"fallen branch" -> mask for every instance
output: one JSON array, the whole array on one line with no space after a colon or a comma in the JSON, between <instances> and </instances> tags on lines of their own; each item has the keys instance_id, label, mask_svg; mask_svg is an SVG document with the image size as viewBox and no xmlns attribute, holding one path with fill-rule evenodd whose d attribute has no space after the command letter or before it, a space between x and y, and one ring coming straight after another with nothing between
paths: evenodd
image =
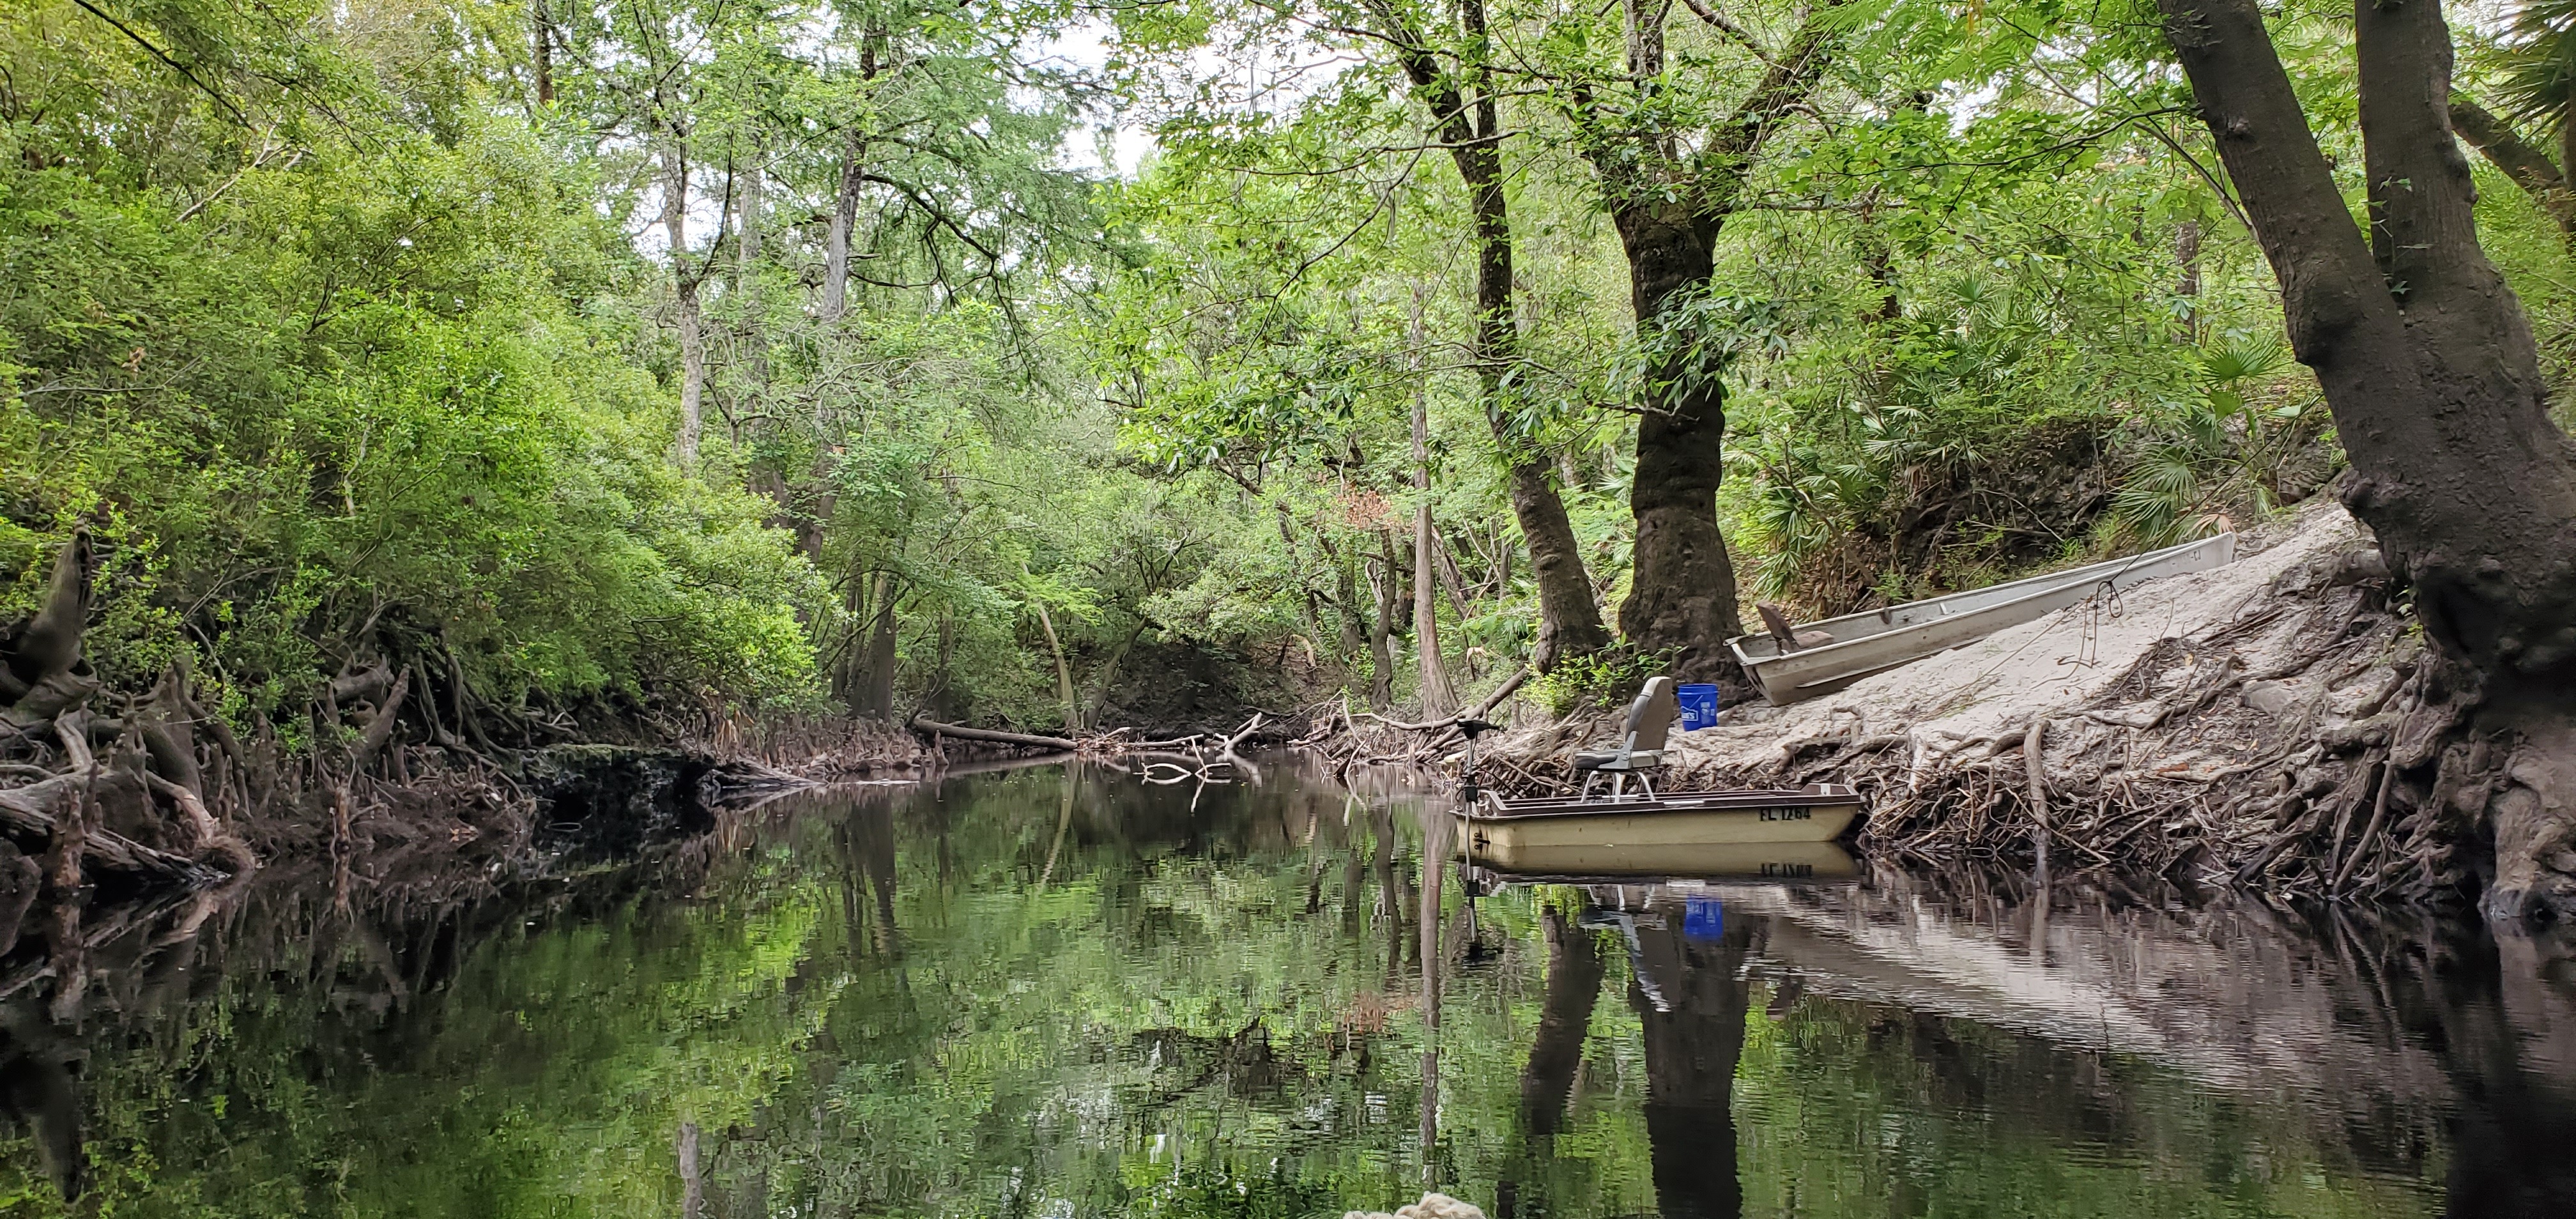
<instances>
[{"instance_id":1,"label":"fallen branch","mask_svg":"<svg viewBox=\"0 0 2576 1219\"><path fill-rule=\"evenodd\" d=\"M1080 744L1070 739L965 727L924 720L914 720L911 726L914 731L969 740L1047 749L1065 752L1074 752L1080 750Z\"/></svg>"},{"instance_id":2,"label":"fallen branch","mask_svg":"<svg viewBox=\"0 0 2576 1219\"><path fill-rule=\"evenodd\" d=\"M1265 717L1257 711L1245 724L1242 728L1232 735L1223 739L1215 748L1215 752L1222 757L1236 757L1236 746L1261 727Z\"/></svg>"}]
</instances>

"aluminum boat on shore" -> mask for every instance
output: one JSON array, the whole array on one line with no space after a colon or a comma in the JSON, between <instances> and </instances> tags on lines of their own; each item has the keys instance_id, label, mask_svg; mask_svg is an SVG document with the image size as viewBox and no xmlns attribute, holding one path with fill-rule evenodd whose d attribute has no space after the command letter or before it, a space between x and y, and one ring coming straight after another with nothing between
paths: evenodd
<instances>
[{"instance_id":1,"label":"aluminum boat on shore","mask_svg":"<svg viewBox=\"0 0 2576 1219\"><path fill-rule=\"evenodd\" d=\"M1772 704L1782 705L1837 691L1863 678L1978 641L2001 630L2035 620L2099 594L2122 591L2153 579L2216 568L2235 557L2236 534L2225 534L2137 555L1979 589L1796 626L1791 637L1808 643L1788 647L1774 634L1748 634L1729 641L1735 655Z\"/></svg>"}]
</instances>

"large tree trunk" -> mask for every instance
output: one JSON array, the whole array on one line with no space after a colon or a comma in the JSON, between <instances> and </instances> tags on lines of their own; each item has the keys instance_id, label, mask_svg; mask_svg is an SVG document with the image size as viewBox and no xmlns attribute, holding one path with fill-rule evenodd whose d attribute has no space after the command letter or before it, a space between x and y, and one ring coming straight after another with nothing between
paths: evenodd
<instances>
[{"instance_id":1,"label":"large tree trunk","mask_svg":"<svg viewBox=\"0 0 2576 1219\"><path fill-rule=\"evenodd\" d=\"M701 1169L700 1143L701 1130L693 1121L681 1124L675 1143L677 1166L682 1182L681 1219L702 1219L704 1212L704 1180Z\"/></svg>"},{"instance_id":2,"label":"large tree trunk","mask_svg":"<svg viewBox=\"0 0 2576 1219\"><path fill-rule=\"evenodd\" d=\"M867 141L855 129L849 137L841 165L833 212L826 238L826 264L821 290L819 317L827 325L839 322L846 313L849 265L859 199L864 183L864 159Z\"/></svg>"},{"instance_id":3,"label":"large tree trunk","mask_svg":"<svg viewBox=\"0 0 2576 1219\"><path fill-rule=\"evenodd\" d=\"M1640 651L1673 651L1677 675L1706 679L1731 671L1724 640L1743 633L1732 566L1715 515L1715 496L1722 476L1723 386L1717 378L1685 378L1687 352L1666 344L1669 356L1648 372L1652 388L1641 406L1631 500L1636 532L1630 594L1619 610L1620 631ZM1631 266L1632 305L1641 335L1665 324L1670 307L1709 278L1717 226L1678 204L1631 198L1612 212Z\"/></svg>"},{"instance_id":4,"label":"large tree trunk","mask_svg":"<svg viewBox=\"0 0 2576 1219\"><path fill-rule=\"evenodd\" d=\"M1686 152L1656 105L1666 68L1663 24L1673 9L1665 0L1628 0L1628 67L1636 112L1613 117L1586 88L1575 95L1590 130L1583 142L1630 263L1634 318L1640 338L1653 342L1673 321L1672 308L1708 282L1720 228L1736 207L1747 173L1769 135L1808 97L1826 64L1838 0L1822 0L1732 113L1710 129L1698 149ZM1741 675L1725 649L1726 638L1743 632L1732 566L1715 517L1715 494L1722 476L1723 386L1715 376L1683 376L1696 361L1685 343L1664 341L1643 395L1631 505L1637 528L1630 595L1619 611L1621 631L1641 651L1672 651L1677 675L1718 680Z\"/></svg>"},{"instance_id":5,"label":"large tree trunk","mask_svg":"<svg viewBox=\"0 0 2576 1219\"><path fill-rule=\"evenodd\" d=\"M886 719L893 719L895 681L898 662L896 604L898 589L891 573L880 573L875 581L874 603L875 607L865 659L865 681L859 710L861 714Z\"/></svg>"},{"instance_id":6,"label":"large tree trunk","mask_svg":"<svg viewBox=\"0 0 2576 1219\"><path fill-rule=\"evenodd\" d=\"M2504 745L2482 784L2495 833L2496 875L2484 906L2492 918L2544 911L2576 915L2576 867L2560 868L2576 845L2576 503L2576 445L2550 421L2535 345L2520 305L2477 244L2470 172L2450 125L2451 38L2434 0L2376 0L2355 5L2360 117L2365 145L2372 239L2353 224L2252 0L2161 0L2167 31L2281 288L2293 351L2317 375L2353 468L2343 500L2376 534L2389 567L2412 585L2419 619L2447 662L2444 685L2479 705L2476 733Z\"/></svg>"},{"instance_id":7,"label":"large tree trunk","mask_svg":"<svg viewBox=\"0 0 2576 1219\"><path fill-rule=\"evenodd\" d=\"M826 325L836 324L844 317L847 305L847 287L860 195L864 186L868 141L864 118L854 122L848 131L835 196L835 204L826 240L826 263L819 314ZM870 87L880 71L879 48L883 36L872 29L861 34L861 88Z\"/></svg>"},{"instance_id":8,"label":"large tree trunk","mask_svg":"<svg viewBox=\"0 0 2576 1219\"><path fill-rule=\"evenodd\" d=\"M739 211L739 233L733 289L746 297L746 307L756 302L757 290L756 270L764 240L765 169L759 162L759 154L755 150L753 163L745 173Z\"/></svg>"},{"instance_id":9,"label":"large tree trunk","mask_svg":"<svg viewBox=\"0 0 2576 1219\"><path fill-rule=\"evenodd\" d=\"M766 172L762 150L755 146L744 174L737 215L738 243L732 274L733 313L740 327L742 368L748 372L749 387L744 396L755 406L767 398L770 364L759 269L765 234ZM798 522L784 472L763 469L752 476L753 489L765 494L779 509L772 523L790 529ZM737 424L732 439L738 451L744 443Z\"/></svg>"},{"instance_id":10,"label":"large tree trunk","mask_svg":"<svg viewBox=\"0 0 2576 1219\"><path fill-rule=\"evenodd\" d=\"M552 54L554 40L550 12L546 0L531 0L531 10L533 69L537 101L541 106L552 103L554 93Z\"/></svg>"},{"instance_id":11,"label":"large tree trunk","mask_svg":"<svg viewBox=\"0 0 2576 1219\"><path fill-rule=\"evenodd\" d=\"M1552 461L1517 432L1506 411L1507 379L1517 359L1517 333L1512 302L1512 240L1501 153L1502 136L1488 68L1481 59L1468 62L1465 82L1445 69L1422 35L1389 3L1374 5L1379 22L1395 47L1416 93L1430 108L1435 128L1469 190L1477 251L1477 317L1473 354L1488 422L1511 473L1513 511L1531 555L1542 621L1530 663L1541 672L1553 668L1560 658L1597 652L1609 644L1577 540L1552 473ZM1483 0L1461 0L1461 19L1472 45L1483 46L1488 30Z\"/></svg>"}]
</instances>

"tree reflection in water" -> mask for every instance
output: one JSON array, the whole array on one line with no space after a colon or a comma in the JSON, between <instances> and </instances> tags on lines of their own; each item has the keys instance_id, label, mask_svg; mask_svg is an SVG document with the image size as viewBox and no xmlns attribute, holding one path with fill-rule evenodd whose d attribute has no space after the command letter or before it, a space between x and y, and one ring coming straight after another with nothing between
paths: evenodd
<instances>
[{"instance_id":1,"label":"tree reflection in water","mask_svg":"<svg viewBox=\"0 0 2576 1219\"><path fill-rule=\"evenodd\" d=\"M1393 784L1354 791L1279 764L1260 783L1189 792L1061 766L820 795L723 815L711 832L633 860L526 877L375 878L336 907L329 876L269 874L242 888L153 906L96 904L70 918L30 909L0 967L0 1207L145 1215L768 1215L1291 1216L1388 1205L1434 1187L1506 1216L2011 1214L2554 1215L2576 1180L2576 989L2553 941L2493 941L2480 927L2404 912L2300 911L2075 873L2043 905L2023 878L1876 870L1848 884L1606 882L1462 888L1437 807Z\"/></svg>"}]
</instances>

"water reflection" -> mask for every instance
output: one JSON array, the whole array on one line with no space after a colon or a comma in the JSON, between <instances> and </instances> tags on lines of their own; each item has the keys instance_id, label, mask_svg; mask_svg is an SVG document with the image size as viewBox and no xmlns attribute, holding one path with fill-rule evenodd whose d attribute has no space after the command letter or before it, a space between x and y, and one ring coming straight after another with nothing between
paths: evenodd
<instances>
[{"instance_id":1,"label":"water reflection","mask_svg":"<svg viewBox=\"0 0 2576 1219\"><path fill-rule=\"evenodd\" d=\"M736 814L656 857L501 884L485 876L363 880L339 906L330 875L286 876L165 906L30 912L0 966L0 1208L158 1214L654 1215L1300 1215L1388 1205L1434 1187L1510 1216L1959 1214L2544 1215L2576 1194L2576 990L2559 947L2399 912L2283 912L2253 902L2076 874L2041 892L2027 878L1834 867L1681 876L1674 862L1537 882L1462 867L1440 808L1392 781L1354 791L1274 763L1260 785L1148 787L1113 773L1054 767L806 797Z\"/></svg>"}]
</instances>

